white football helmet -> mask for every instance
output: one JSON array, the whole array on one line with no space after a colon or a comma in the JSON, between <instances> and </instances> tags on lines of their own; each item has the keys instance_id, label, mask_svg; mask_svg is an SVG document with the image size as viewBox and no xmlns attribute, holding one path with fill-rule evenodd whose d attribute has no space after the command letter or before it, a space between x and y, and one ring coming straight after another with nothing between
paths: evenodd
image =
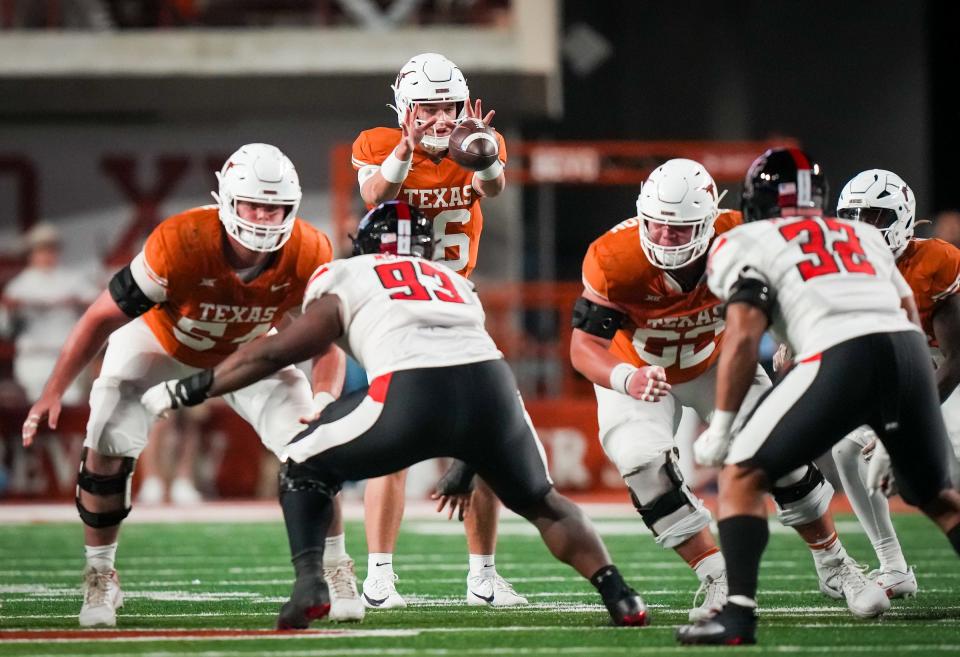
<instances>
[{"instance_id":1,"label":"white football helmet","mask_svg":"<svg viewBox=\"0 0 960 657\"><path fill-rule=\"evenodd\" d=\"M468 86L459 68L450 60L438 53L423 53L413 57L400 69L395 82L391 87L394 93L395 105L391 105L398 115L398 122L402 125L406 111L412 111L415 104L440 103L456 103L455 123L459 124L466 116L466 105L469 95ZM445 150L448 145L449 136L425 135L421 143L425 148L437 151Z\"/></svg>"},{"instance_id":2,"label":"white football helmet","mask_svg":"<svg viewBox=\"0 0 960 657\"><path fill-rule=\"evenodd\" d=\"M654 170L643 184L637 202L641 248L652 264L664 269L678 269L705 253L714 234L714 223L719 213L719 198L714 180L701 164L692 160L679 158L669 160ZM651 239L647 222L663 224L679 228L693 227L689 240L683 244L670 246L660 245Z\"/></svg>"},{"instance_id":3,"label":"white football helmet","mask_svg":"<svg viewBox=\"0 0 960 657\"><path fill-rule=\"evenodd\" d=\"M837 216L841 218L862 221L877 227L883 235L895 257L900 257L914 233L916 205L915 197L910 187L895 173L880 169L871 169L860 173L846 183L838 198Z\"/></svg>"},{"instance_id":4,"label":"white football helmet","mask_svg":"<svg viewBox=\"0 0 960 657\"><path fill-rule=\"evenodd\" d=\"M275 251L281 248L292 234L297 211L302 197L302 192L296 170L291 161L275 146L259 143L244 145L228 158L220 172L215 173L219 184L219 193L211 192L219 207L219 217L229 235L251 250L261 252ZM237 201L267 204L283 205L289 207L281 224L275 225L263 225L242 219L237 213Z\"/></svg>"}]
</instances>

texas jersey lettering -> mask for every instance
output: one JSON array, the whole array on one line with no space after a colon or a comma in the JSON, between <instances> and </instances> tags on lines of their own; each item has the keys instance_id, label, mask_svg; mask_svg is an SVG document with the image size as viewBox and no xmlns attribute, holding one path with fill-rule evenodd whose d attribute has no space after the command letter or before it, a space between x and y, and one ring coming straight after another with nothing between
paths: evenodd
<instances>
[{"instance_id":1,"label":"texas jersey lettering","mask_svg":"<svg viewBox=\"0 0 960 657\"><path fill-rule=\"evenodd\" d=\"M658 365L665 369L668 382L675 384L691 381L710 368L718 356L724 325L719 301L702 280L692 291L685 292L668 273L652 264L643 253L637 232L638 218L631 218L619 224L592 243L583 262L583 283L588 290L626 309L630 324L621 328L612 341L611 352L623 360L636 366ZM715 222L715 231L719 235L742 223L740 212L728 211L722 213Z\"/></svg>"},{"instance_id":2,"label":"texas jersey lettering","mask_svg":"<svg viewBox=\"0 0 960 657\"><path fill-rule=\"evenodd\" d=\"M937 239L911 239L897 262L897 267L914 293L921 320L922 326L931 347L939 347L933 330L933 316L941 304L949 297L960 292L960 250L945 241Z\"/></svg>"},{"instance_id":3,"label":"texas jersey lettering","mask_svg":"<svg viewBox=\"0 0 960 657\"><path fill-rule=\"evenodd\" d=\"M435 260L441 260L452 269L468 277L476 265L479 240L483 226L483 218L479 202L480 195L472 186L473 172L460 167L447 157L437 163L419 149L413 153L412 168L403 183L398 198L420 209L433 223L436 241ZM400 128L379 127L361 132L353 144L352 163L358 174L361 185L391 153L401 138ZM506 148L502 135L497 133L500 161L506 163Z\"/></svg>"},{"instance_id":4,"label":"texas jersey lettering","mask_svg":"<svg viewBox=\"0 0 960 657\"><path fill-rule=\"evenodd\" d=\"M300 305L308 278L314 270L332 259L332 247L328 238L307 223L297 218L291 237L264 270L246 284L229 265L223 251L223 232L216 207L208 206L190 210L166 219L149 236L142 251L130 264L133 277L146 295L158 304L144 315L144 320L168 354L180 362L196 367L213 367L242 344L268 332L287 311Z\"/></svg>"}]
</instances>

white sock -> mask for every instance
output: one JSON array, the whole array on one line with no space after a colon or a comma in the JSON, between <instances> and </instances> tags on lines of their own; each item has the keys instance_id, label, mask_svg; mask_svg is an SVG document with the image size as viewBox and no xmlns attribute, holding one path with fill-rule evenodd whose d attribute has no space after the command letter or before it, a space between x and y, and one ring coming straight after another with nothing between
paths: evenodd
<instances>
[{"instance_id":1,"label":"white sock","mask_svg":"<svg viewBox=\"0 0 960 657\"><path fill-rule=\"evenodd\" d=\"M838 558L842 559L846 557L846 552L836 532L833 532L829 537L818 543L808 545L818 569L826 564L828 561L833 562Z\"/></svg>"},{"instance_id":2,"label":"white sock","mask_svg":"<svg viewBox=\"0 0 960 657\"><path fill-rule=\"evenodd\" d=\"M492 577L496 576L495 559L495 554L483 555L469 554L469 576Z\"/></svg>"},{"instance_id":3,"label":"white sock","mask_svg":"<svg viewBox=\"0 0 960 657\"><path fill-rule=\"evenodd\" d=\"M868 536L880 562L880 569L907 572L907 565L897 536L892 524L887 498L878 491L872 495L866 488L865 481L868 465L862 456L860 445L853 441L845 439L836 445L833 451L834 458L845 492L858 519Z\"/></svg>"},{"instance_id":4,"label":"white sock","mask_svg":"<svg viewBox=\"0 0 960 657\"><path fill-rule=\"evenodd\" d=\"M725 573L725 561L722 554L718 551L713 554L701 559L693 565L694 571L701 582L705 581L708 576L712 579L717 579Z\"/></svg>"},{"instance_id":5,"label":"white sock","mask_svg":"<svg viewBox=\"0 0 960 657\"><path fill-rule=\"evenodd\" d=\"M114 543L109 545L99 546L85 546L85 550L86 564L99 571L107 571L115 569L115 561L118 543Z\"/></svg>"},{"instance_id":6,"label":"white sock","mask_svg":"<svg viewBox=\"0 0 960 657\"><path fill-rule=\"evenodd\" d=\"M342 561L349 559L345 546L345 535L342 533L335 536L328 536L325 540L323 563L325 567L335 567Z\"/></svg>"},{"instance_id":7,"label":"white sock","mask_svg":"<svg viewBox=\"0 0 960 657\"><path fill-rule=\"evenodd\" d=\"M368 553L368 568L367 577L376 576L385 576L393 574L393 553Z\"/></svg>"}]
</instances>

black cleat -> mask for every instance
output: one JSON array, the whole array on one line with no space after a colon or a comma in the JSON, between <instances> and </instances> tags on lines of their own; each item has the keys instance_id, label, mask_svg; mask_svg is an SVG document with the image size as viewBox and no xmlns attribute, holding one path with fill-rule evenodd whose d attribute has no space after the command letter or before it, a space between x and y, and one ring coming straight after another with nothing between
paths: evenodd
<instances>
[{"instance_id":1,"label":"black cleat","mask_svg":"<svg viewBox=\"0 0 960 657\"><path fill-rule=\"evenodd\" d=\"M754 609L727 602L721 611L712 617L692 624L678 627L676 631L676 639L682 644L739 645L750 645L756 643L756 633L757 617Z\"/></svg>"},{"instance_id":2,"label":"black cleat","mask_svg":"<svg viewBox=\"0 0 960 657\"><path fill-rule=\"evenodd\" d=\"M307 629L312 621L322 618L329 613L331 605L328 587L320 575L312 575L304 577L298 577L294 584L290 600L283 605L277 620L276 630Z\"/></svg>"},{"instance_id":3,"label":"black cleat","mask_svg":"<svg viewBox=\"0 0 960 657\"><path fill-rule=\"evenodd\" d=\"M613 624L619 626L634 626L639 627L649 625L650 619L646 605L638 593L630 587L623 589L623 595L613 600L603 600L611 617Z\"/></svg>"}]
</instances>

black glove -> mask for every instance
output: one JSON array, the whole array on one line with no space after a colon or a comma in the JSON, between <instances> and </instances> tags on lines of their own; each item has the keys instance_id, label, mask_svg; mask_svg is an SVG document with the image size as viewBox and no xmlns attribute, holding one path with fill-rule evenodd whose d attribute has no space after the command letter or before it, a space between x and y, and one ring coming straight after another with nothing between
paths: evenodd
<instances>
[{"instance_id":1,"label":"black glove","mask_svg":"<svg viewBox=\"0 0 960 657\"><path fill-rule=\"evenodd\" d=\"M441 496L462 495L470 493L474 490L474 479L476 472L464 462L454 458L450 466L440 479L436 486L436 493Z\"/></svg>"},{"instance_id":2,"label":"black glove","mask_svg":"<svg viewBox=\"0 0 960 657\"><path fill-rule=\"evenodd\" d=\"M171 409L194 406L200 404L208 398L208 392L212 385L214 377L213 369L206 369L200 372L173 382L168 382L165 386L171 401Z\"/></svg>"}]
</instances>

